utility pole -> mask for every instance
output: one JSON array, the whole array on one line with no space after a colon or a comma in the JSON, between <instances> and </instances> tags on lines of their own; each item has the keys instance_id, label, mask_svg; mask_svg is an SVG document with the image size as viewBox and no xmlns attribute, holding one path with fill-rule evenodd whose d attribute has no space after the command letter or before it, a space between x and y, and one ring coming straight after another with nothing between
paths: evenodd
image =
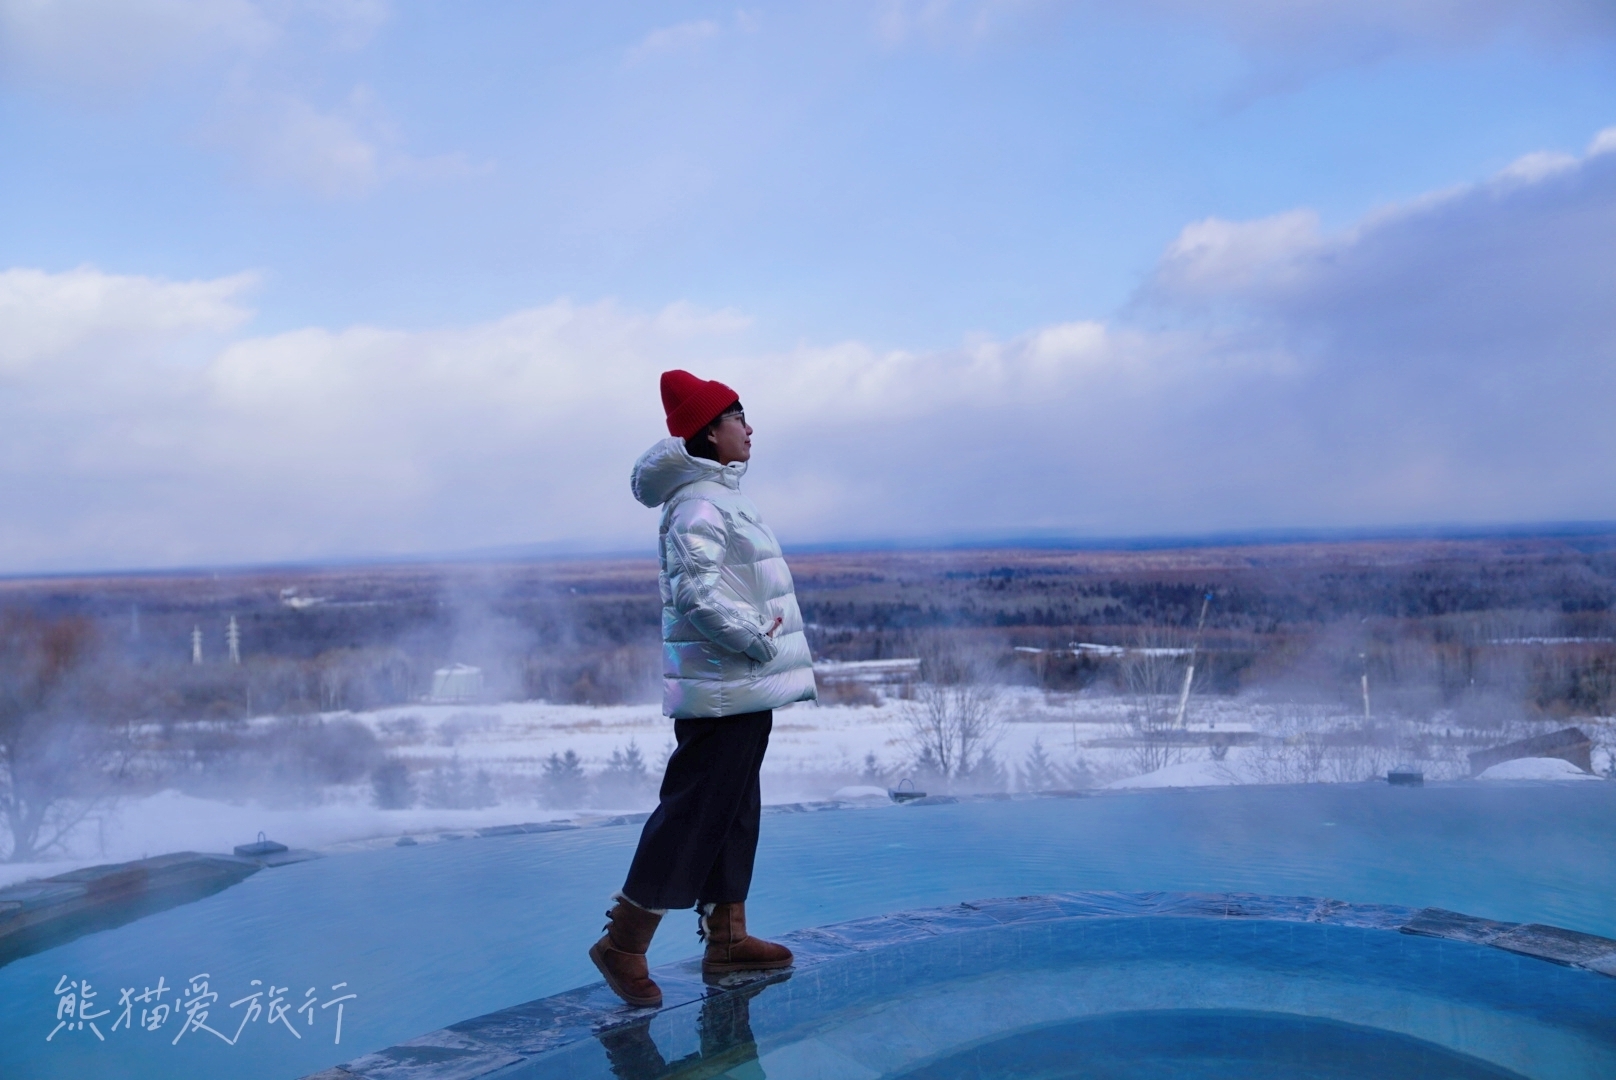
<instances>
[{"instance_id":1,"label":"utility pole","mask_svg":"<svg viewBox=\"0 0 1616 1080\"><path fill-rule=\"evenodd\" d=\"M1368 727L1371 723L1371 712L1368 675L1367 670L1367 654L1363 653L1361 657L1362 665L1361 684L1365 726Z\"/></svg>"},{"instance_id":2,"label":"utility pole","mask_svg":"<svg viewBox=\"0 0 1616 1080\"><path fill-rule=\"evenodd\" d=\"M229 620L226 633L229 659L231 664L239 666L241 662L240 655L240 631L236 617L232 615Z\"/></svg>"},{"instance_id":3,"label":"utility pole","mask_svg":"<svg viewBox=\"0 0 1616 1080\"><path fill-rule=\"evenodd\" d=\"M1213 593L1209 591L1203 595L1203 601L1192 646L1178 705L1175 727L1182 729L1185 724L1186 711L1196 664L1197 655L1209 606Z\"/></svg>"},{"instance_id":4,"label":"utility pole","mask_svg":"<svg viewBox=\"0 0 1616 1080\"><path fill-rule=\"evenodd\" d=\"M194 626L191 635L191 660L194 665L201 665L203 661L202 654L202 633L199 626Z\"/></svg>"}]
</instances>

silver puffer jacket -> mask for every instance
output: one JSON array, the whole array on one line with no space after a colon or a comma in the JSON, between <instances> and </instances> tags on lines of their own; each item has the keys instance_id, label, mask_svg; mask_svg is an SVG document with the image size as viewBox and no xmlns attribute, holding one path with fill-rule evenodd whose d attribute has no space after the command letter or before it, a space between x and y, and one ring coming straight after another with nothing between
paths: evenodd
<instances>
[{"instance_id":1,"label":"silver puffer jacket","mask_svg":"<svg viewBox=\"0 0 1616 1080\"><path fill-rule=\"evenodd\" d=\"M717 718L764 710L816 697L812 663L790 574L775 536L761 519L753 502L738 490L745 463L726 465L690 455L680 439L668 438L651 447L635 464L630 482L635 498L647 507L663 507L659 537L665 684L664 713L673 718ZM777 615L785 620L771 638L766 632Z\"/></svg>"}]
</instances>

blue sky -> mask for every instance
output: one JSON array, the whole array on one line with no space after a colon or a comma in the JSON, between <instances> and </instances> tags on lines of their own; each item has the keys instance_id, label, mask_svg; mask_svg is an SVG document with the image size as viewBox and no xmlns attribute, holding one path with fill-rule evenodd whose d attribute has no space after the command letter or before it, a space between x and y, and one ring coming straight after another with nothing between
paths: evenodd
<instances>
[{"instance_id":1,"label":"blue sky","mask_svg":"<svg viewBox=\"0 0 1616 1080\"><path fill-rule=\"evenodd\" d=\"M752 489L788 543L1053 530L1078 535L1616 518L1609 425L1616 368L1616 8L1593 0L1144 0L1136 5L1020 0L755 5L312 2L297 0L0 0L0 470L14 498L0 530L0 571L403 554L540 542L589 550L638 546L651 525L626 496L626 468L659 433L655 372L677 364L736 384L759 430Z\"/></svg>"}]
</instances>

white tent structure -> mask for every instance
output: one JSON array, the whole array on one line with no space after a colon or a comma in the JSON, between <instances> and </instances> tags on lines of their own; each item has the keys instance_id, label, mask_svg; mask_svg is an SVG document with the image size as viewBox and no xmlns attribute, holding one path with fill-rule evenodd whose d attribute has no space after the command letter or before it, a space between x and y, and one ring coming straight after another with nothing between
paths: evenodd
<instances>
[{"instance_id":1,"label":"white tent structure","mask_svg":"<svg viewBox=\"0 0 1616 1080\"><path fill-rule=\"evenodd\" d=\"M484 687L483 674L480 668L459 663L434 671L431 691L427 700L435 704L454 704L482 700Z\"/></svg>"}]
</instances>

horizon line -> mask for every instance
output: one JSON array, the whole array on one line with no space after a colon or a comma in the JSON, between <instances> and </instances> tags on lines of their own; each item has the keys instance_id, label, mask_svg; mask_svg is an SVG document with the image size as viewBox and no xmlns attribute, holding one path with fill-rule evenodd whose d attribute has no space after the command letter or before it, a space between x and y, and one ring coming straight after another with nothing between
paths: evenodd
<instances>
[{"instance_id":1,"label":"horizon line","mask_svg":"<svg viewBox=\"0 0 1616 1080\"><path fill-rule=\"evenodd\" d=\"M952 535L819 541L787 546L787 554L803 555L871 552L982 551L986 550L1155 551L1381 541L1551 539L1616 536L1616 521L1505 522L1485 525L1442 524L1318 527L1266 527L1205 532L1088 536L1047 528L971 536ZM435 553L354 556L116 569L89 569L31 572L0 572L0 581L55 580L77 578L127 578L260 573L370 567L395 567L511 562L575 561L655 558L653 551L621 549L589 549L572 541L550 541Z\"/></svg>"}]
</instances>

